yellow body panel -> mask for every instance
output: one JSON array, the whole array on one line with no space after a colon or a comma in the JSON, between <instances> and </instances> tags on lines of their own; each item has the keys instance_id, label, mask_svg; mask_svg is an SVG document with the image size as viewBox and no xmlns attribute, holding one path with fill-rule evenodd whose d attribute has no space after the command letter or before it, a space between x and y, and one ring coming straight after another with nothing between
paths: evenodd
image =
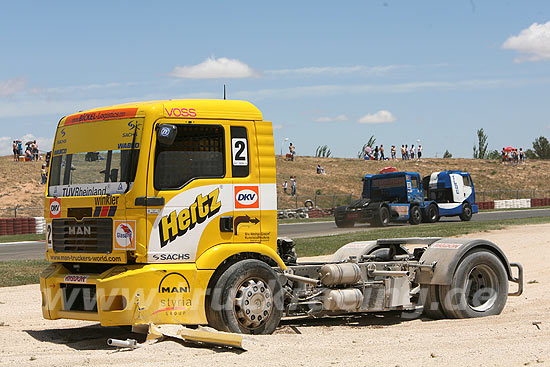
<instances>
[{"instance_id":1,"label":"yellow body panel","mask_svg":"<svg viewBox=\"0 0 550 367\"><path fill-rule=\"evenodd\" d=\"M42 310L45 319L65 318L98 321L103 325L126 325L149 323L206 324L205 295L210 279L219 265L236 254L252 253L270 258L282 269L286 268L277 251L277 226L274 147L271 122L264 122L260 111L248 102L212 100L168 100L118 105L90 110L65 117L58 124L52 155L59 162L58 183L51 185L50 176L45 201L45 216L47 223L47 243L46 258L54 263L41 274ZM172 124L178 126L218 127L223 131L225 171L222 177L193 179L178 189L158 190L154 184L157 144L157 132L159 124ZM106 160L115 161L139 151L135 179L128 187L122 180L122 165L112 184L107 178L93 185L66 183L66 177L60 173L77 157L81 158L70 174L83 177L87 170L96 175ZM102 223L112 223L112 248L105 252L86 252L86 242L91 230L84 225L96 219ZM233 171L235 166L234 127L245 129L248 148L248 176L239 178ZM83 234L73 247L65 246L63 251L53 251L60 239L79 235L80 230ZM154 206L137 204L145 197L164 198L164 205ZM228 231L221 230L221 218L230 218L234 227ZM88 152L99 152L99 159L88 160ZM96 308L86 309L86 302L96 300ZM119 152L111 156L103 157L108 151ZM76 303L70 298L76 294ZM245 199L239 200L240 192Z\"/></svg>"}]
</instances>

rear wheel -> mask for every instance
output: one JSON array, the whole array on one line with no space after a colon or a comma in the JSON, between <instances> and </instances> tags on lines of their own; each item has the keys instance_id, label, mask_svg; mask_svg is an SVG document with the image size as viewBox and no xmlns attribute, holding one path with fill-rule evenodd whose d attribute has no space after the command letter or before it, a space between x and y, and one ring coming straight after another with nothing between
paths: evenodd
<instances>
[{"instance_id":1,"label":"rear wheel","mask_svg":"<svg viewBox=\"0 0 550 367\"><path fill-rule=\"evenodd\" d=\"M417 225L417 224L421 223L422 219L422 213L420 207L417 205L414 206L410 208L409 219L409 223L413 225Z\"/></svg>"},{"instance_id":2,"label":"rear wheel","mask_svg":"<svg viewBox=\"0 0 550 367\"><path fill-rule=\"evenodd\" d=\"M460 214L460 219L463 221L470 221L472 217L472 209L470 204L466 202L466 203L463 204L463 210L461 216Z\"/></svg>"},{"instance_id":3,"label":"rear wheel","mask_svg":"<svg viewBox=\"0 0 550 367\"><path fill-rule=\"evenodd\" d=\"M388 225L390 221L390 215L389 211L387 207L383 206L378 210L378 214L374 221L373 222L375 226L384 227Z\"/></svg>"},{"instance_id":4,"label":"rear wheel","mask_svg":"<svg viewBox=\"0 0 550 367\"><path fill-rule=\"evenodd\" d=\"M446 316L441 305L439 301L439 285L431 285L422 285L420 293L421 301L423 305L423 313L428 317L434 319L441 319L446 318Z\"/></svg>"},{"instance_id":5,"label":"rear wheel","mask_svg":"<svg viewBox=\"0 0 550 367\"><path fill-rule=\"evenodd\" d=\"M207 302L206 312L209 325L219 330L223 331L246 334L271 334L278 325L282 315L283 303L281 285L276 273L264 262L257 260L250 259L238 262L227 268L215 283Z\"/></svg>"},{"instance_id":6,"label":"rear wheel","mask_svg":"<svg viewBox=\"0 0 550 367\"><path fill-rule=\"evenodd\" d=\"M450 285L439 287L439 296L443 309L449 318L472 318L500 314L504 307L508 296L508 279L506 270L500 259L491 252L484 250L470 252L460 263L454 274Z\"/></svg>"},{"instance_id":7,"label":"rear wheel","mask_svg":"<svg viewBox=\"0 0 550 367\"><path fill-rule=\"evenodd\" d=\"M438 207L434 204L432 204L428 206L427 211L426 222L430 223L434 223L439 221L440 218L439 213Z\"/></svg>"}]
</instances>

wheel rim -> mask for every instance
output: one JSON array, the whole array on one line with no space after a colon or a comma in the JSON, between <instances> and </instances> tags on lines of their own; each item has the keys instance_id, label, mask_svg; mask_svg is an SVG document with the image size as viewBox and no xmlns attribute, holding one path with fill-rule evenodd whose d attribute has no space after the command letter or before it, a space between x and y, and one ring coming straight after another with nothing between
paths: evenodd
<instances>
[{"instance_id":1,"label":"wheel rim","mask_svg":"<svg viewBox=\"0 0 550 367\"><path fill-rule=\"evenodd\" d=\"M431 207L429 211L429 216L431 220L431 221L435 221L435 220L437 216L436 209L433 207Z\"/></svg>"},{"instance_id":2,"label":"wheel rim","mask_svg":"<svg viewBox=\"0 0 550 367\"><path fill-rule=\"evenodd\" d=\"M267 320L272 311L273 306L272 295L270 288L266 286L262 279L256 278L252 278L244 281L237 289L234 302L234 311L239 324L248 329L254 329L263 325Z\"/></svg>"},{"instance_id":3,"label":"wheel rim","mask_svg":"<svg viewBox=\"0 0 550 367\"><path fill-rule=\"evenodd\" d=\"M464 209L464 213L466 217L470 217L471 215L471 208L469 206L465 206Z\"/></svg>"},{"instance_id":4,"label":"wheel rim","mask_svg":"<svg viewBox=\"0 0 550 367\"><path fill-rule=\"evenodd\" d=\"M499 284L497 275L489 266L481 264L483 265L478 265L471 269L468 275L465 294L466 296L468 306L473 310L479 312L483 312L489 310L495 304L498 294L497 288Z\"/></svg>"}]
</instances>

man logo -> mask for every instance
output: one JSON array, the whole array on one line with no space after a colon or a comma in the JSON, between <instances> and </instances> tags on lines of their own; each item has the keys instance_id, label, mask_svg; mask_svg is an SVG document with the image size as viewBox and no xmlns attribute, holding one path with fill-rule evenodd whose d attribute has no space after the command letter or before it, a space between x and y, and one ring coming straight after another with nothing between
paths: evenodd
<instances>
[{"instance_id":1,"label":"man logo","mask_svg":"<svg viewBox=\"0 0 550 367\"><path fill-rule=\"evenodd\" d=\"M158 289L158 293L190 293L190 287L189 283L186 278L182 275L178 273L170 273L163 277L159 284Z\"/></svg>"},{"instance_id":2,"label":"man logo","mask_svg":"<svg viewBox=\"0 0 550 367\"><path fill-rule=\"evenodd\" d=\"M255 208L259 208L259 190L258 186L235 186L235 208L244 208L248 209Z\"/></svg>"}]
</instances>

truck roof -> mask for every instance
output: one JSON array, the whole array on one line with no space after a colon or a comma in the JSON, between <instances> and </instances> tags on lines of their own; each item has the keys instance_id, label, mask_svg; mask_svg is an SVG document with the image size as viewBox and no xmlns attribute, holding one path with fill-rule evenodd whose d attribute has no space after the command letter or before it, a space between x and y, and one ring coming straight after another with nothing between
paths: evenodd
<instances>
[{"instance_id":1,"label":"truck roof","mask_svg":"<svg viewBox=\"0 0 550 367\"><path fill-rule=\"evenodd\" d=\"M373 179L385 177L385 178L394 177L399 177L407 175L412 176L419 176L419 173L415 172L409 172L402 171L398 172L393 172L378 174L373 175L369 174L367 174L363 177Z\"/></svg>"},{"instance_id":2,"label":"truck roof","mask_svg":"<svg viewBox=\"0 0 550 367\"><path fill-rule=\"evenodd\" d=\"M249 102L245 101L231 100L203 99L181 99L177 100L164 100L136 102L115 105L102 107L79 112L65 117L60 121L59 126L71 125L84 122L89 122L113 119L140 117L151 114L156 115L160 118L205 119L244 120L262 121L263 117L259 109Z\"/></svg>"}]
</instances>

